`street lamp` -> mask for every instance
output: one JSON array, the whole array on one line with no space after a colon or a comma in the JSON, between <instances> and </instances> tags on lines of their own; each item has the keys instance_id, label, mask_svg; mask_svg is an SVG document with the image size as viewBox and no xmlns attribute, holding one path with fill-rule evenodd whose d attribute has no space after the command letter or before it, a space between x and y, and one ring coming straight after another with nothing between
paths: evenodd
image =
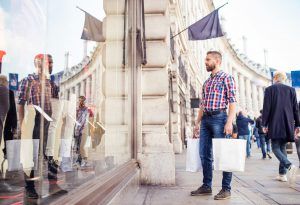
<instances>
[{"instance_id":1,"label":"street lamp","mask_svg":"<svg viewBox=\"0 0 300 205\"><path fill-rule=\"evenodd\" d=\"M1 50L0 51L0 73L1 75L2 65L2 60L3 56L7 53L5 51Z\"/></svg>"}]
</instances>

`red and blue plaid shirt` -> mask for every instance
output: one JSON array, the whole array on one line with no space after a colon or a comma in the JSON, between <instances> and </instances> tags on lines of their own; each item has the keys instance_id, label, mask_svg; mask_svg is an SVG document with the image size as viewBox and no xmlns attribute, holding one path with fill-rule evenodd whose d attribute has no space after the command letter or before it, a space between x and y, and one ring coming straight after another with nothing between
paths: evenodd
<instances>
[{"instance_id":1,"label":"red and blue plaid shirt","mask_svg":"<svg viewBox=\"0 0 300 205\"><path fill-rule=\"evenodd\" d=\"M202 99L200 105L204 111L213 111L223 109L227 109L227 104L236 102L236 87L235 82L233 77L226 73L222 71L218 71L215 75L210 75L210 76L204 83L202 91Z\"/></svg>"},{"instance_id":2,"label":"red and blue plaid shirt","mask_svg":"<svg viewBox=\"0 0 300 205\"><path fill-rule=\"evenodd\" d=\"M28 77L24 78L21 82L20 86L19 87L18 104L23 105L27 104L25 103L36 105L42 107L41 98L42 92L41 88L42 86L38 75L34 74L29 74ZM50 80L46 80L45 83L45 99L44 108L45 112L53 110L51 108L51 100L50 102L51 94L51 87ZM28 88L29 86L30 84L30 88Z\"/></svg>"}]
</instances>

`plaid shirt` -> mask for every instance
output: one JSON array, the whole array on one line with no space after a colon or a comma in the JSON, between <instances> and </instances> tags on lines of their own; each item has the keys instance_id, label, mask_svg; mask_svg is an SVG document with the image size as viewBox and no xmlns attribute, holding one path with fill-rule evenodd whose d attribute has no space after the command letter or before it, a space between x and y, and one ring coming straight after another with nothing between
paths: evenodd
<instances>
[{"instance_id":1,"label":"plaid shirt","mask_svg":"<svg viewBox=\"0 0 300 205\"><path fill-rule=\"evenodd\" d=\"M23 105L27 104L25 103L36 105L42 107L41 102L41 96L42 92L41 87L42 86L38 75L34 74L31 74L27 76L29 77L24 78L21 83L19 87L18 104ZM51 85L49 80L46 80L45 85L45 100L44 109L47 113L47 111L51 111L51 100L50 102L51 94ZM28 87L30 83L30 88L28 88ZM29 96L27 98L27 92ZM29 90L29 91L26 90L30 89Z\"/></svg>"},{"instance_id":2,"label":"plaid shirt","mask_svg":"<svg viewBox=\"0 0 300 205\"><path fill-rule=\"evenodd\" d=\"M75 128L75 136L81 136L82 134L82 130L83 132L84 127L86 124L89 117L93 117L93 112L89 109L87 109L89 108L85 106L83 107L79 107L76 112L76 119L79 124L78 126L76 123Z\"/></svg>"},{"instance_id":3,"label":"plaid shirt","mask_svg":"<svg viewBox=\"0 0 300 205\"><path fill-rule=\"evenodd\" d=\"M203 86L202 93L202 98L200 106L202 107L204 111L212 111L222 109L226 109L228 104L236 102L236 88L234 78L228 74L222 71L220 71L214 75L210 75L210 76L205 82Z\"/></svg>"}]
</instances>

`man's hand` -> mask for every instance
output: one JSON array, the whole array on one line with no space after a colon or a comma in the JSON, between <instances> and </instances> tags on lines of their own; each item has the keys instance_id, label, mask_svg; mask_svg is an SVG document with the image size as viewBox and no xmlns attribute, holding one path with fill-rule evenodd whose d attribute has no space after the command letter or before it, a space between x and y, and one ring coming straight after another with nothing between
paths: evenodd
<instances>
[{"instance_id":1,"label":"man's hand","mask_svg":"<svg viewBox=\"0 0 300 205\"><path fill-rule=\"evenodd\" d=\"M263 127L263 131L264 133L268 133L268 128L267 127Z\"/></svg>"},{"instance_id":2,"label":"man's hand","mask_svg":"<svg viewBox=\"0 0 300 205\"><path fill-rule=\"evenodd\" d=\"M227 135L231 135L233 131L233 127L232 123L227 121L224 128L224 133Z\"/></svg>"},{"instance_id":3,"label":"man's hand","mask_svg":"<svg viewBox=\"0 0 300 205\"><path fill-rule=\"evenodd\" d=\"M199 132L200 128L198 124L196 124L194 128L193 134L193 138L199 138Z\"/></svg>"},{"instance_id":4,"label":"man's hand","mask_svg":"<svg viewBox=\"0 0 300 205\"><path fill-rule=\"evenodd\" d=\"M299 139L300 139L300 129L298 126L295 130L295 131L294 135L296 140Z\"/></svg>"}]
</instances>

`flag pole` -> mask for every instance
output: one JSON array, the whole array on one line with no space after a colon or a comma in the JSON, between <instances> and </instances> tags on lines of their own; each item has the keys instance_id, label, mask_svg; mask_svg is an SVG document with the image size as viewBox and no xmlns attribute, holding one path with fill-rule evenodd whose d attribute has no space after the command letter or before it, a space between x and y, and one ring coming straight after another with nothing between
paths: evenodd
<instances>
[{"instance_id":1,"label":"flag pole","mask_svg":"<svg viewBox=\"0 0 300 205\"><path fill-rule=\"evenodd\" d=\"M87 12L78 6L76 6L76 8L86 13L89 13Z\"/></svg>"},{"instance_id":2,"label":"flag pole","mask_svg":"<svg viewBox=\"0 0 300 205\"><path fill-rule=\"evenodd\" d=\"M189 28L188 26L187 28L186 28L175 35L170 38L172 39L183 32ZM214 10L214 11L219 9L223 7L228 4L228 2L226 3Z\"/></svg>"},{"instance_id":3,"label":"flag pole","mask_svg":"<svg viewBox=\"0 0 300 205\"><path fill-rule=\"evenodd\" d=\"M78 6L75 7L77 8L83 12L87 14L88 14L94 18L99 19L89 13Z\"/></svg>"}]
</instances>

